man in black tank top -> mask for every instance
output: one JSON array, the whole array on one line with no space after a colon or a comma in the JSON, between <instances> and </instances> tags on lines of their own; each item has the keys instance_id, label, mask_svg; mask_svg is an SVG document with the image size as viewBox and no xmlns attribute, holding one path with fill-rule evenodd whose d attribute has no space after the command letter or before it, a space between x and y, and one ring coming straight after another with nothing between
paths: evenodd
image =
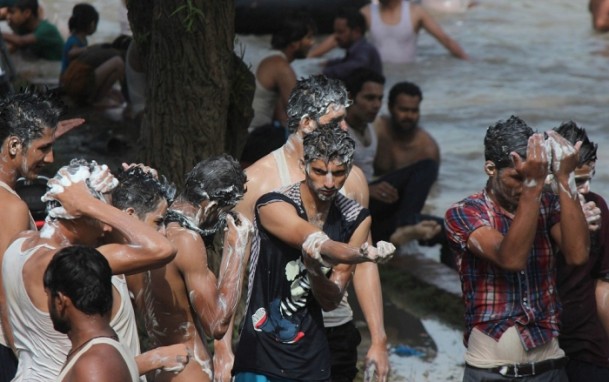
<instances>
[{"instance_id":1,"label":"man in black tank top","mask_svg":"<svg viewBox=\"0 0 609 382\"><path fill-rule=\"evenodd\" d=\"M235 358L233 372L236 382L256 380L284 379L308 381L325 381L330 379L330 353L323 325L322 310L332 310L339 304L352 275L354 264L366 261L376 261L390 256L395 249L390 243L379 242L377 248L366 245L370 224L369 212L356 202L338 193L351 169L354 143L345 132L334 126L322 126L304 138L304 158L301 163L305 173L305 180L262 196L256 204L255 221L259 231L253 241L248 293L248 305Z\"/></svg>"}]
</instances>

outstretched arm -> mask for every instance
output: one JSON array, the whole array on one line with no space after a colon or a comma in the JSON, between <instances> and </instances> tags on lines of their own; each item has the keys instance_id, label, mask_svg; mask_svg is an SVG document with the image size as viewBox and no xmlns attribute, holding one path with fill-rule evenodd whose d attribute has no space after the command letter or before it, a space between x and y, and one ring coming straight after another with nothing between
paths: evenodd
<instances>
[{"instance_id":1,"label":"outstretched arm","mask_svg":"<svg viewBox=\"0 0 609 382\"><path fill-rule=\"evenodd\" d=\"M175 373L182 371L190 359L190 351L186 345L182 343L158 347L138 355L135 358L139 374L144 375L149 372L159 369Z\"/></svg>"},{"instance_id":2,"label":"outstretched arm","mask_svg":"<svg viewBox=\"0 0 609 382\"><path fill-rule=\"evenodd\" d=\"M445 32L437 22L433 19L431 15L424 10L424 8L419 5L411 4L411 10L416 18L415 28L417 32L422 28L432 35L439 42L454 56L461 59L467 60L469 57L458 43L447 34Z\"/></svg>"},{"instance_id":3,"label":"outstretched arm","mask_svg":"<svg viewBox=\"0 0 609 382\"><path fill-rule=\"evenodd\" d=\"M216 339L222 338L227 330L240 298L246 264L244 260L246 252L249 252L249 239L252 228L248 220L241 216L237 223L231 215L227 215L227 222L228 227L225 234L223 254L218 279L208 267L207 253L202 239L183 229L176 234L171 235L175 244L178 249L178 253L174 262L180 271L185 282L191 304L206 334Z\"/></svg>"}]
</instances>

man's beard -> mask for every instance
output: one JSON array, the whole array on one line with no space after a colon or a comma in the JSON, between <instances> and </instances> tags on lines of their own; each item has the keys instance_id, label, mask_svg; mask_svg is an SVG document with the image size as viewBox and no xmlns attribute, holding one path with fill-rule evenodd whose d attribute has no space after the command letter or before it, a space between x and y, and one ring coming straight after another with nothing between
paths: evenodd
<instances>
[{"instance_id":1,"label":"man's beard","mask_svg":"<svg viewBox=\"0 0 609 382\"><path fill-rule=\"evenodd\" d=\"M68 320L65 320L61 318L57 312L53 304L50 309L49 313L55 330L61 333L66 334L70 331L71 327L71 326Z\"/></svg>"}]
</instances>

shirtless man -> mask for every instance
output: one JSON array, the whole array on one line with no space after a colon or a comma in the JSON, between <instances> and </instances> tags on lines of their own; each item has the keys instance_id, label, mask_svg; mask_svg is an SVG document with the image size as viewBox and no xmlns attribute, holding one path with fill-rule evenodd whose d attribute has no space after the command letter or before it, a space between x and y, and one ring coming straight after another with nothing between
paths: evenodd
<instances>
[{"instance_id":1,"label":"shirtless man","mask_svg":"<svg viewBox=\"0 0 609 382\"><path fill-rule=\"evenodd\" d=\"M156 376L155 381L209 381L213 378L212 361L206 345L206 337L221 339L228 328L240 297L246 264L245 254L252 229L251 224L244 216L228 214L245 192L246 178L238 163L228 155L206 159L197 164L186 177L184 188L173 203L166 216L166 235L178 250L175 259L162 268L150 271L145 285L144 300L146 311L146 326L149 337L158 345L185 344L193 351L192 360L178 376L168 372L162 372ZM223 253L218 277L208 268L206 247L202 236L208 236L224 227L226 222L227 227L225 232Z\"/></svg>"},{"instance_id":2,"label":"shirtless man","mask_svg":"<svg viewBox=\"0 0 609 382\"><path fill-rule=\"evenodd\" d=\"M280 27L273 35L271 40L272 52L260 62L256 70L256 88L252 105L255 113L249 129L251 131L258 127L271 124L274 120L278 120L282 127L287 125L287 116L285 112L289 96L296 83L296 75L290 63L297 59L305 58L314 41L315 25L313 20L305 14L295 14L285 19Z\"/></svg>"},{"instance_id":3,"label":"shirtless man","mask_svg":"<svg viewBox=\"0 0 609 382\"><path fill-rule=\"evenodd\" d=\"M370 186L371 203L370 208L373 219L372 235L374 240L385 240L395 234L391 241L399 242L404 230L399 228L414 225L424 220L429 222L431 232L439 233L441 225L426 218L421 219L421 212L430 189L437 178L440 161L440 151L438 145L431 135L419 125L420 107L423 97L420 88L413 83L402 82L393 86L389 92L388 107L390 115L379 117L375 123L378 140L378 146L374 163L375 173L378 177Z\"/></svg>"},{"instance_id":4,"label":"shirtless man","mask_svg":"<svg viewBox=\"0 0 609 382\"><path fill-rule=\"evenodd\" d=\"M72 345L64 366L57 380L61 382L81 382L92 381L99 382L122 381L139 382L139 374L133 356L118 340L117 334L110 325L110 313L113 302L111 278L112 272L107 260L94 248L82 246L65 247L55 254L44 274L44 286L47 294L50 317L56 330L67 335Z\"/></svg>"},{"instance_id":5,"label":"shirtless man","mask_svg":"<svg viewBox=\"0 0 609 382\"><path fill-rule=\"evenodd\" d=\"M609 31L609 0L589 0L589 11L591 12L592 20L592 24L594 29L600 32L604 32Z\"/></svg>"},{"instance_id":6,"label":"shirtless man","mask_svg":"<svg viewBox=\"0 0 609 382\"><path fill-rule=\"evenodd\" d=\"M259 197L282 186L286 186L305 179L300 166L300 159L304 157L302 138L320 125L327 125L333 121L338 122L345 131L344 120L349 102L346 91L340 81L328 79L323 76L312 76L298 82L291 95L288 107L288 127L292 133L285 144L281 148L266 156L247 168L246 173L248 177L248 191L235 209L251 220L254 216L254 206ZM366 365L375 365L379 381L386 380L389 370L386 336L383 321L383 307L379 276L376 264L370 263L358 264L353 278L356 295L369 327L371 338L371 345L366 356ZM365 207L368 205L368 191L366 179L361 170L354 166L350 172L343 188L345 195ZM351 310L344 299L339 309L334 312L342 315L337 321L342 323L351 321ZM225 346L216 350L217 359L221 365L232 364L226 351L229 347ZM217 372L222 368L216 367Z\"/></svg>"}]
</instances>

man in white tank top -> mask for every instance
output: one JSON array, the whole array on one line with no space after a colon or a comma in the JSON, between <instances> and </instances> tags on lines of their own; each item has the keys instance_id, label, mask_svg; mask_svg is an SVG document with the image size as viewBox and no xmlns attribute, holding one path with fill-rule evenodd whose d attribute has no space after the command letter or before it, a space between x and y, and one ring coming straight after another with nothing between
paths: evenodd
<instances>
[{"instance_id":1,"label":"man in white tank top","mask_svg":"<svg viewBox=\"0 0 609 382\"><path fill-rule=\"evenodd\" d=\"M379 0L379 3L373 2L360 10L366 19L370 31L369 36L370 41L378 49L383 63L401 64L415 61L417 38L421 29L425 29L454 56L461 59L468 59L467 55L458 43L448 35L444 31L436 21L427 13L423 7L410 1L398 0Z\"/></svg>"},{"instance_id":2,"label":"man in white tank top","mask_svg":"<svg viewBox=\"0 0 609 382\"><path fill-rule=\"evenodd\" d=\"M134 356L118 340L117 334L110 325L110 314L113 303L112 271L105 257L94 248L82 246L74 246L61 249L53 257L44 274L44 287L47 295L50 317L56 330L67 335L72 345L62 371L56 380L67 382L106 381L139 382L139 375Z\"/></svg>"},{"instance_id":3,"label":"man in white tank top","mask_svg":"<svg viewBox=\"0 0 609 382\"><path fill-rule=\"evenodd\" d=\"M321 125L325 125L333 121L340 122L341 128L346 129L344 119L349 102L347 94L340 81L328 79L324 76L312 76L298 82L291 95L288 110L288 127L291 133L286 144L274 152L264 157L245 170L248 178L247 190L242 200L235 209L251 220L254 215L254 206L259 197L284 185L288 185L305 179L299 163L303 155L303 136ZM389 369L386 338L383 321L383 307L379 275L377 266L371 262L357 265L353 278L356 295L369 327L371 335L371 344L366 356L366 365L375 365L379 381L386 381ZM364 206L368 206L367 182L361 170L354 165L341 191L347 196ZM221 347L217 346L214 360L216 375L224 368L230 371L229 362L230 341L226 335ZM349 318L350 309L345 309L346 314L342 319Z\"/></svg>"},{"instance_id":4,"label":"man in white tank top","mask_svg":"<svg viewBox=\"0 0 609 382\"><path fill-rule=\"evenodd\" d=\"M61 206L52 209L42 231L22 233L6 252L3 261L3 284L6 291L10 323L15 336L15 342L19 363L16 380L37 380L46 381L56 379L61 365L61 355L67 354L67 349L61 341L48 340L55 335L48 319L48 308L41 275L57 249L72 244L96 244L99 238L112 229L117 231L124 236L124 243L103 245L98 248L108 259L115 274L138 272L164 263L174 255L175 251L166 239L155 230L100 200L103 194L112 190L116 185L116 179L108 172L107 167L76 161L60 170L57 176L49 181L49 189L44 199L60 202ZM83 184L88 181L89 189Z\"/></svg>"},{"instance_id":5,"label":"man in white tank top","mask_svg":"<svg viewBox=\"0 0 609 382\"><path fill-rule=\"evenodd\" d=\"M0 211L0 220L3 224L0 230L0 265L5 251L14 237L21 231L37 229L27 206L14 190L18 178L23 177L35 179L39 171L46 165L53 162L52 148L55 138L55 133L61 109L47 96L25 92L9 95L0 101L0 140L2 144L0 151L0 203L3 207ZM0 331L0 382L9 382L16 372L16 359L10 347L13 346L12 333L8 324L8 313L6 309L4 288L2 287L0 266L0 320L2 327Z\"/></svg>"}]
</instances>

